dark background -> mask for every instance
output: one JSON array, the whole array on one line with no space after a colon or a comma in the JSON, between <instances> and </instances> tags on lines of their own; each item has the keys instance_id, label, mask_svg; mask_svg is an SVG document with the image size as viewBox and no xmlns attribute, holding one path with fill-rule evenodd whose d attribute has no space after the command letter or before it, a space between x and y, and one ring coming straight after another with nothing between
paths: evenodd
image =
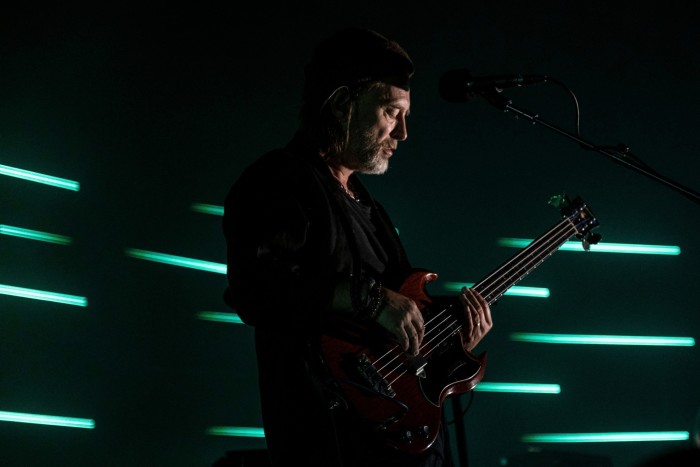
<instances>
[{"instance_id":1,"label":"dark background","mask_svg":"<svg viewBox=\"0 0 700 467\"><path fill-rule=\"evenodd\" d=\"M525 344L510 340L512 332L695 337L700 333L696 292L700 206L672 189L548 129L499 110L481 99L465 104L446 103L437 92L438 79L447 70L466 67L479 76L518 73L546 74L566 85L579 100L582 138L596 145L624 145L668 179L700 190L697 134L700 68L697 15L667 2L544 2L461 2L459 6L356 3L334 6L321 2L293 5L118 7L96 10L33 7L2 15L0 51L0 164L80 181L80 192L0 176L0 224L70 236L72 245L58 245L7 236L0 236L0 284L86 296L87 308L0 295L0 411L59 415L95 419L94 431L0 422L0 462L4 465L130 465L207 466L230 450L264 448L264 440L206 435L208 426L260 426L252 335L248 327L196 319L201 310L228 312L222 301L224 275L139 260L124 254L129 247L223 263L226 251L218 216L193 212L192 203L219 205L241 169L264 151L285 144L295 129L304 65L314 44L343 25L365 25L401 42L416 63L408 141L400 145L387 175L362 179L389 210L415 265L437 271L441 281L475 282L515 252L497 245L499 237L535 238L560 217L546 202L555 194L581 195L598 217L603 242L679 245L680 256L558 252L520 285L550 288L549 299L503 297L493 309L495 327L478 349L490 354L485 381L561 384L560 395L477 393L463 418L470 466L488 467L532 449L604 456L616 467L629 467L663 451L685 447L685 442L594 443L550 445L522 443L521 436L531 433L693 431L700 400L697 347L655 347ZM551 83L503 91L517 105L570 133L575 131L575 106L566 88Z\"/></svg>"}]
</instances>

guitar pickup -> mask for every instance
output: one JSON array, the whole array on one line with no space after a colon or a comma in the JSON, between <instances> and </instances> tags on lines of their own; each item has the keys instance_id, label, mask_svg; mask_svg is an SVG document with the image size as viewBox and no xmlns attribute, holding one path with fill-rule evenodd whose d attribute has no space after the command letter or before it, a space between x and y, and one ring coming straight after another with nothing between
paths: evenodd
<instances>
[{"instance_id":1,"label":"guitar pickup","mask_svg":"<svg viewBox=\"0 0 700 467\"><path fill-rule=\"evenodd\" d=\"M362 378L373 392L378 393L386 397L392 398L396 396L396 393L386 379L382 377L373 365L369 358L364 353L358 357L356 369Z\"/></svg>"},{"instance_id":2,"label":"guitar pickup","mask_svg":"<svg viewBox=\"0 0 700 467\"><path fill-rule=\"evenodd\" d=\"M420 355L413 356L408 358L406 364L410 368L414 375L425 379L426 375L424 369L427 364L427 360L424 356L419 354Z\"/></svg>"}]
</instances>

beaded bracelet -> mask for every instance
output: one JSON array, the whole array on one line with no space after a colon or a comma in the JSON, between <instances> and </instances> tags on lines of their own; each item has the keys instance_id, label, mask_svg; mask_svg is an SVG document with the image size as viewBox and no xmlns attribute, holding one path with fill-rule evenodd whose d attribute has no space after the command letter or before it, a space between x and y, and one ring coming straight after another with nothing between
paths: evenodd
<instances>
[{"instance_id":1,"label":"beaded bracelet","mask_svg":"<svg viewBox=\"0 0 700 467\"><path fill-rule=\"evenodd\" d=\"M351 295L352 305L355 312L355 316L364 319L375 319L383 308L385 304L385 293L383 288L381 282L370 277L367 282L355 278L351 275ZM366 297L364 301L361 300L361 289L365 282L368 288Z\"/></svg>"},{"instance_id":2,"label":"beaded bracelet","mask_svg":"<svg viewBox=\"0 0 700 467\"><path fill-rule=\"evenodd\" d=\"M366 308L367 316L371 319L375 319L385 304L385 293L380 281L376 281L370 290L368 294L368 304Z\"/></svg>"}]
</instances>

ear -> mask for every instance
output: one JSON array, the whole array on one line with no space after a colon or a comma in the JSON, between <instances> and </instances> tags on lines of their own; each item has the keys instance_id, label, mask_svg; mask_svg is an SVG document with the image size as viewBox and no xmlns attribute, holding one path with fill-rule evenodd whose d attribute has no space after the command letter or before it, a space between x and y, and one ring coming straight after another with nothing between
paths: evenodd
<instances>
[{"instance_id":1,"label":"ear","mask_svg":"<svg viewBox=\"0 0 700 467\"><path fill-rule=\"evenodd\" d=\"M350 94L348 86L341 86L334 91L328 99L328 103L335 117L341 120L348 114L350 107Z\"/></svg>"}]
</instances>

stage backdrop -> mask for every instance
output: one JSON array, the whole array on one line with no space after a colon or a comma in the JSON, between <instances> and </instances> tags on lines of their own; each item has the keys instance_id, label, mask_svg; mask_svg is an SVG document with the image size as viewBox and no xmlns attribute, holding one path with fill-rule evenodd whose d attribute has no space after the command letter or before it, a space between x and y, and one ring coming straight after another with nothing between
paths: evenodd
<instances>
[{"instance_id":1,"label":"stage backdrop","mask_svg":"<svg viewBox=\"0 0 700 467\"><path fill-rule=\"evenodd\" d=\"M688 11L630 2L630 7L552 2L492 7L480 3L452 6L387 7L358 3L336 8L317 1L305 6L204 8L29 11L1 18L0 68L0 464L8 466L61 465L128 465L209 466L230 451L264 449L252 333L222 301L226 265L221 223L224 196L247 164L266 151L286 143L295 129L305 63L314 44L343 25L369 26L401 42L416 62L407 142L400 144L387 175L362 178L388 209L415 266L439 273L428 293L454 295L461 285L477 282L562 218L549 201L557 195L580 196L598 220L601 241L587 252L575 237L493 305L494 329L476 350L489 356L484 380L475 391L447 400L452 448L460 466L520 465L528 459L585 458L622 467L692 444L700 399L698 282L700 205L670 185L700 189L698 146L699 67L697 19ZM437 91L441 76L454 69L467 69L477 76L521 74L547 75L547 83L502 89L508 110L479 97L467 103L446 102ZM643 171L630 168L638 159L646 165Z\"/></svg>"}]
</instances>

